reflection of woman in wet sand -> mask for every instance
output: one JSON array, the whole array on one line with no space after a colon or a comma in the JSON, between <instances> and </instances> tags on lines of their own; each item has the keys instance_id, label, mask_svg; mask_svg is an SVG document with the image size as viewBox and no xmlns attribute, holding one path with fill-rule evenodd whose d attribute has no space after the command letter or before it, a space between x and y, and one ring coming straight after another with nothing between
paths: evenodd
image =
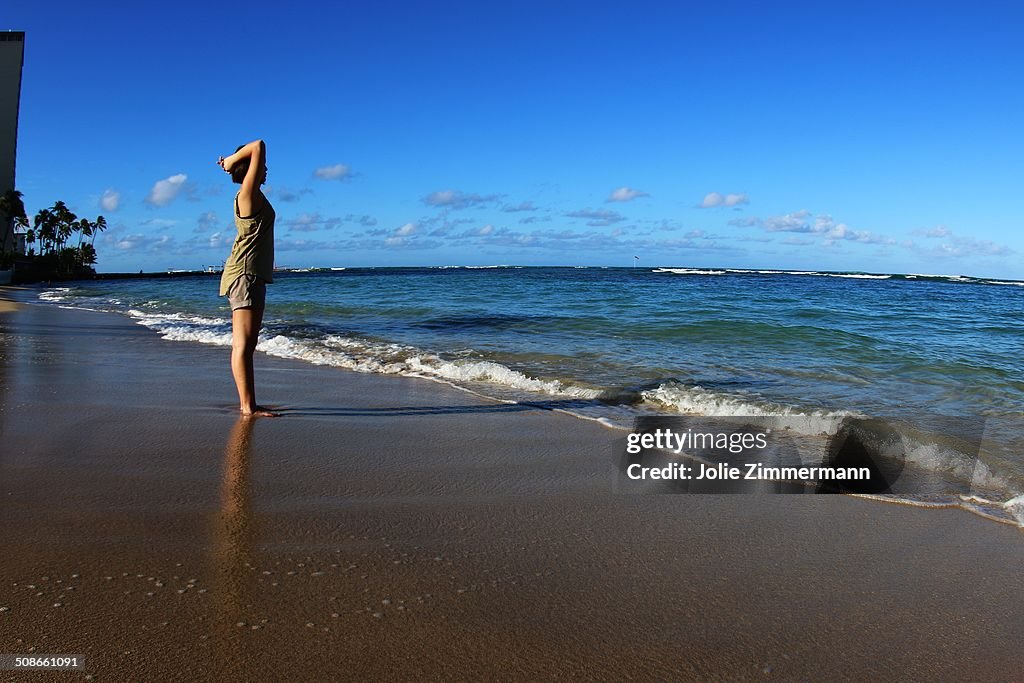
<instances>
[{"instance_id":1,"label":"reflection of woman in wet sand","mask_svg":"<svg viewBox=\"0 0 1024 683\"><path fill-rule=\"evenodd\" d=\"M253 527L250 502L250 484L249 480L251 437L256 421L241 416L234 426L225 447L220 511L214 532L215 598L217 604L215 622L217 674L225 680L244 680L244 676L239 675L248 661L244 634L238 624L247 622L246 608L251 602Z\"/></svg>"},{"instance_id":2,"label":"reflection of woman in wet sand","mask_svg":"<svg viewBox=\"0 0 1024 683\"><path fill-rule=\"evenodd\" d=\"M234 200L234 219L238 234L224 268L221 280L219 295L228 297L232 313L233 332L231 365L240 401L240 411L245 415L274 416L270 412L256 404L254 382L253 357L263 316L266 297L266 284L271 283L274 263L274 225L276 214L260 188L267 178L266 149L262 140L256 140L240 147L228 157L220 157L217 162L241 187Z\"/></svg>"}]
</instances>

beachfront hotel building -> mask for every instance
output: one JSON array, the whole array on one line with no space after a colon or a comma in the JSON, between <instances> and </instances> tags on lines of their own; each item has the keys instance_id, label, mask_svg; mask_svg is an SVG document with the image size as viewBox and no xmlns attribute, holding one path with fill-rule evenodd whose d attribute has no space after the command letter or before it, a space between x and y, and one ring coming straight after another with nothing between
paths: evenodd
<instances>
[{"instance_id":1,"label":"beachfront hotel building","mask_svg":"<svg viewBox=\"0 0 1024 683\"><path fill-rule=\"evenodd\" d=\"M24 31L0 31L0 196L10 190L15 189L15 172L17 137L24 48ZM0 219L0 245L9 250L14 247L15 241L9 233L14 229L9 217L3 215Z\"/></svg>"}]
</instances>

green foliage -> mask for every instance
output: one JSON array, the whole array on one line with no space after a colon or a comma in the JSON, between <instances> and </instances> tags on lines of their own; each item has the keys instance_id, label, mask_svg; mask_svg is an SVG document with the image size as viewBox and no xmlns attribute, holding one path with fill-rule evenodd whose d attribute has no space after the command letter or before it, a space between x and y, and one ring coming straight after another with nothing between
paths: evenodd
<instances>
[{"instance_id":1,"label":"green foliage","mask_svg":"<svg viewBox=\"0 0 1024 683\"><path fill-rule=\"evenodd\" d=\"M19 191L9 191L0 198L0 212L12 220L15 228L23 230L28 248L28 258L32 260L32 267L36 272L68 276L91 272L97 258L94 242L96 235L107 228L106 220L102 215L91 221L85 218L80 218L70 211L63 201L56 201L52 207L41 209L34 216L31 227ZM7 244L3 244L0 252L9 258ZM69 245L77 232L78 237L76 246Z\"/></svg>"},{"instance_id":2,"label":"green foliage","mask_svg":"<svg viewBox=\"0 0 1024 683\"><path fill-rule=\"evenodd\" d=\"M24 229L28 227L28 223L21 192L11 189L0 196L0 218L8 224L3 227L3 242L0 246L0 267L8 267L10 259L9 253L10 239L14 229Z\"/></svg>"}]
</instances>

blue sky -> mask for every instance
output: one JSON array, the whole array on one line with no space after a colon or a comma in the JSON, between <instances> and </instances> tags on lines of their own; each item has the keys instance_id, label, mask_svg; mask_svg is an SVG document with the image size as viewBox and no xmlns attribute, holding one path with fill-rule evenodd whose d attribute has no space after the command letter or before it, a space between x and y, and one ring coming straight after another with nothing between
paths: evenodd
<instances>
[{"instance_id":1,"label":"blue sky","mask_svg":"<svg viewBox=\"0 0 1024 683\"><path fill-rule=\"evenodd\" d=\"M17 177L30 214L60 198L81 215L105 214L111 227L97 242L100 271L162 270L220 264L230 247L233 186L214 160L257 136L268 143L268 194L276 209L278 266L361 266L462 264L603 265L710 266L965 274L1024 279L1021 203L1024 153L1024 9L1012 3L692 3L380 3L215 5L185 2L144 6L36 2L8 4L0 27L26 31Z\"/></svg>"}]
</instances>

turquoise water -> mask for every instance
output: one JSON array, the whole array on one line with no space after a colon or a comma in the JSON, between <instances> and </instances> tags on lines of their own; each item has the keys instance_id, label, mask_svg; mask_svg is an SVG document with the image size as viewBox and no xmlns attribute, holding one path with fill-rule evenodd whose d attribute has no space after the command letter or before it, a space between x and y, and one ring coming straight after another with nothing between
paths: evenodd
<instances>
[{"instance_id":1,"label":"turquoise water","mask_svg":"<svg viewBox=\"0 0 1024 683\"><path fill-rule=\"evenodd\" d=\"M261 351L362 371L428 376L504 400L547 401L572 412L624 427L643 413L807 415L811 426L837 413L884 417L924 428L934 416L970 417L984 423L986 475L991 494L1008 501L1024 491L1024 442L1020 429L1024 400L1024 283L946 276L932 276L667 269L535 268L502 267L358 269L319 273L281 273L270 287ZM217 276L183 278L99 281L46 291L41 297L62 304L124 312L172 340L229 344L230 326L225 300L217 298ZM950 467L949 459L934 455L929 467Z\"/></svg>"}]
</instances>

